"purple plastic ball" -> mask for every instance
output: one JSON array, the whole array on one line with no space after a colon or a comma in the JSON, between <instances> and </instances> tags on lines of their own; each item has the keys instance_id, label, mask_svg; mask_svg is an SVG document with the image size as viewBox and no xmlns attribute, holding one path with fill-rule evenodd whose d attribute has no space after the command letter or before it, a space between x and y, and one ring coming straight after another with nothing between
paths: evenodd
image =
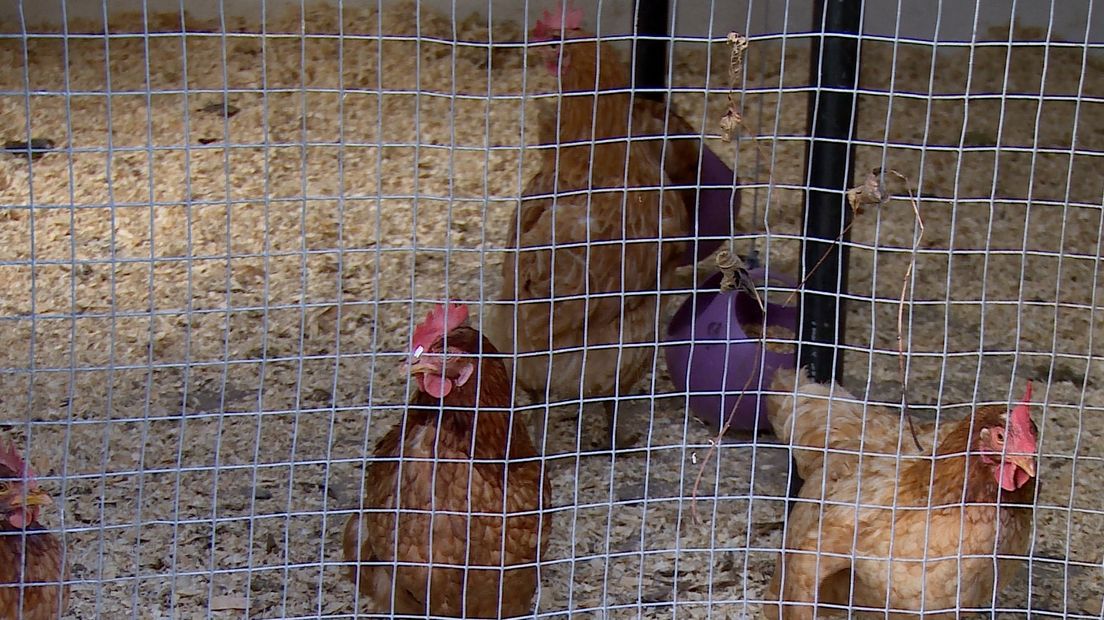
<instances>
[{"instance_id":1,"label":"purple plastic ball","mask_svg":"<svg viewBox=\"0 0 1104 620\"><path fill-rule=\"evenodd\" d=\"M694 294L683 303L668 326L668 340L682 343L665 345L668 372L678 389L690 393L689 405L695 415L719 431L730 411L734 417L729 430L748 432L756 429L771 430L766 417L765 399L760 398L761 391L769 385L775 370L781 367L795 368L795 354L765 351L762 373L759 368L760 340L746 334L741 325L762 324L763 313L754 297L741 290L721 293L717 289L722 277L719 272L704 283L701 289L713 289ZM772 303L767 305L766 325L783 327L796 334L798 307ZM771 274L772 286L794 287L793 281ZM749 271L752 280L759 284L765 279L765 268ZM780 291L773 291L770 298L781 300Z\"/></svg>"}]
</instances>

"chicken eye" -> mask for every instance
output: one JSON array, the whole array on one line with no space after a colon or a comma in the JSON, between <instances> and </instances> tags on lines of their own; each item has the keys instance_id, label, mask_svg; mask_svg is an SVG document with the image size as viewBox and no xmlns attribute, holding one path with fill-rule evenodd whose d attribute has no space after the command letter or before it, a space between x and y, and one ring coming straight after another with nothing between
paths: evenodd
<instances>
[{"instance_id":1,"label":"chicken eye","mask_svg":"<svg viewBox=\"0 0 1104 620\"><path fill-rule=\"evenodd\" d=\"M1005 431L1001 428L997 428L994 433L995 441L999 443L1003 443L1005 439Z\"/></svg>"}]
</instances>

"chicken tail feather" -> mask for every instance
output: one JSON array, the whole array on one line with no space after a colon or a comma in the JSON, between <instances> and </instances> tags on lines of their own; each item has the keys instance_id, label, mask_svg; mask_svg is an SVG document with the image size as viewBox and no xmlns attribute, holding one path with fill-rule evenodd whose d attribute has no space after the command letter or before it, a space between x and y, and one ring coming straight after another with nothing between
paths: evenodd
<instances>
[{"instance_id":1,"label":"chicken tail feather","mask_svg":"<svg viewBox=\"0 0 1104 620\"><path fill-rule=\"evenodd\" d=\"M768 394L766 400L768 421L778 438L784 442L789 443L792 437L793 423L793 415L795 411L794 395L795 387L801 388L802 379L808 379L804 369L794 369L782 367L776 370L769 388L771 392L783 392L779 394ZM802 392L799 388L797 392Z\"/></svg>"},{"instance_id":2,"label":"chicken tail feather","mask_svg":"<svg viewBox=\"0 0 1104 620\"><path fill-rule=\"evenodd\" d=\"M782 393L768 395L767 400L768 419L782 443L803 448L791 451L802 479L807 479L822 468L825 448L836 448L842 440L845 444L850 436L861 432L863 416L861 408L856 408L850 401L854 399L846 390L837 384L821 384L812 379L805 369L780 369L775 373L771 386L772 391Z\"/></svg>"}]
</instances>

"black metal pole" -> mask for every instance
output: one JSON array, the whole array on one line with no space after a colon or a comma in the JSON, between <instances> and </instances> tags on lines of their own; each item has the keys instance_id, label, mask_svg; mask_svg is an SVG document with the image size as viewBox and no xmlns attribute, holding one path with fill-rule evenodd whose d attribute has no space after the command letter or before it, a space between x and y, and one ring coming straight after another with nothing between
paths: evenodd
<instances>
[{"instance_id":1,"label":"black metal pole","mask_svg":"<svg viewBox=\"0 0 1104 620\"><path fill-rule=\"evenodd\" d=\"M636 0L636 36L665 37L662 39L636 39L634 87L638 89L666 89L668 46L667 39L670 35L669 24L670 17L668 0ZM639 92L635 96L662 101L666 98L664 92Z\"/></svg>"},{"instance_id":2,"label":"black metal pole","mask_svg":"<svg viewBox=\"0 0 1104 620\"><path fill-rule=\"evenodd\" d=\"M811 65L811 83L816 87L809 98L808 127L811 139L806 152L806 166L808 183L803 252L803 277L807 279L802 295L801 364L808 367L817 381L824 382L842 377L842 360L838 353L845 326L845 304L842 296L847 290L849 252L846 246L837 242L851 217L844 193L852 186L854 150L850 142L855 124L854 107L857 78L858 35L860 28L861 0L814 0L814 30L820 29L821 36L813 39Z\"/></svg>"},{"instance_id":3,"label":"black metal pole","mask_svg":"<svg viewBox=\"0 0 1104 620\"><path fill-rule=\"evenodd\" d=\"M845 304L842 294L847 292L849 250L839 240L847 241L850 235L841 235L850 220L850 211L846 204L845 192L852 186L854 150L850 142L855 124L854 106L857 83L858 39L854 36L832 36L858 34L860 30L861 0L814 0L813 27L822 34L812 41L810 83L816 87L809 98L808 129L811 140L806 151L807 191L803 252L803 277L800 361L819 383L841 378L843 367L839 348L845 328ZM789 497L795 497L804 483L797 473L796 462L792 462ZM788 512L795 505L792 499L788 503Z\"/></svg>"}]
</instances>

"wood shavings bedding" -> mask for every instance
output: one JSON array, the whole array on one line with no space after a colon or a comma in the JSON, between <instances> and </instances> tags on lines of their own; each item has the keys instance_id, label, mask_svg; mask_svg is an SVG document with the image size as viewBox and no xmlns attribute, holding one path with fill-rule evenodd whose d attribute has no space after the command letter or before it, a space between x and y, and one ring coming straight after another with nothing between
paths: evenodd
<instances>
[{"instance_id":1,"label":"wood shavings bedding","mask_svg":"<svg viewBox=\"0 0 1104 620\"><path fill-rule=\"evenodd\" d=\"M486 42L492 33L475 17L454 26L439 13L402 4L377 13L358 9L313 8L305 15L270 16L263 38L256 24L230 23L225 37L205 36L220 26L172 16L150 18L158 37L27 39L27 70L0 74L0 90L35 95L0 95L0 124L7 139L51 138L62 149L33 161L0 155L0 299L4 416L61 503L47 522L64 528L75 580L71 617L201 618L211 604L248 598L249 618L343 614L352 611L352 587L340 578L339 529L356 505L363 454L396 419L409 389L397 363L423 302L446 296L479 304L497 291L500 251L514 201L537 162L529 145L555 85L542 69L526 74L520 49L405 41L286 37L280 33L412 34ZM1045 81L1046 94L1083 94L1076 127L1070 102L1032 99L929 99L925 93L963 93L969 68L972 92L1001 92L1006 50L979 47L970 66L963 51L902 44L891 67L889 43L867 42L859 108L857 171L889 164L919 184L926 231L909 315L912 401L920 406L1003 399L1011 374L1052 382L1042 427L1045 454L1035 555L1100 564L1101 498L1100 438L1101 380L1085 360L1088 337L1104 336L1094 311L1100 229L1101 158L1087 153L1104 149L1099 80L1080 82L1080 49L1052 48ZM698 525L689 520L688 489L713 432L686 415L684 398L675 396L627 404L646 430L641 451L616 459L589 451L597 425L571 405L550 408L549 468L557 517L538 611L559 617L669 617L675 599L686 616L743 614L768 580L774 557L780 534L762 525L782 518L786 453L740 436L721 448L702 485ZM807 45L781 46L752 40L742 111L758 138L711 145L746 181L738 252L756 245L774 268L794 274L798 264L806 94ZM852 231L851 271L846 364L851 389L880 400L896 399L896 300L914 229L908 202L898 200L860 218ZM1004 605L1096 614L1102 597L1098 578L1040 560L1029 588L1011 594ZM697 87L724 84L728 47L679 42L675 50L674 84ZM672 101L691 123L716 135L727 92L679 93ZM1008 92L1038 93L1044 48L1017 47ZM0 39L0 64L23 67L23 41ZM112 33L142 33L141 17L112 15ZM494 24L493 41L521 40L518 24ZM661 365L653 384L659 397L674 391ZM102 26L74 24L70 32L102 32ZM1086 61L1098 73L1104 63L1097 53ZM234 605L214 617L239 617Z\"/></svg>"}]
</instances>

